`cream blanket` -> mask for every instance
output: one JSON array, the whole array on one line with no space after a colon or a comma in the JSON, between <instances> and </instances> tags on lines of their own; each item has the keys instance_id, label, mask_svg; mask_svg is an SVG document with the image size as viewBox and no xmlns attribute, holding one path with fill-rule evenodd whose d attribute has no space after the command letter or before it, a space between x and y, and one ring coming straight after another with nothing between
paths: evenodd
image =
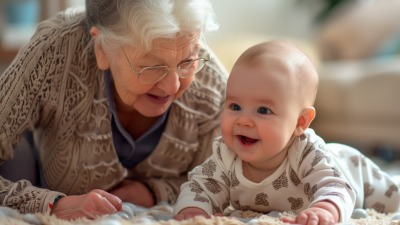
<instances>
[{"instance_id":1,"label":"cream blanket","mask_svg":"<svg viewBox=\"0 0 400 225\"><path fill-rule=\"evenodd\" d=\"M3 225L187 225L191 224L200 225L218 225L222 224L235 225L278 225L285 224L279 220L284 216L294 216L291 212L277 213L277 212L266 215L248 211L237 211L231 212L230 216L222 217L214 217L209 218L197 217L189 220L181 221L176 221L171 219L172 213L172 207L166 204L161 204L149 209L140 207L123 205L123 211L116 214L98 218L95 220L82 219L70 221L59 219L54 216L39 214L21 214L9 208L0 207L0 224ZM360 219L352 219L345 225L362 225L366 224L377 225L400 225L399 214L381 214L373 210L366 210L368 217ZM397 220L392 220L395 215Z\"/></svg>"}]
</instances>

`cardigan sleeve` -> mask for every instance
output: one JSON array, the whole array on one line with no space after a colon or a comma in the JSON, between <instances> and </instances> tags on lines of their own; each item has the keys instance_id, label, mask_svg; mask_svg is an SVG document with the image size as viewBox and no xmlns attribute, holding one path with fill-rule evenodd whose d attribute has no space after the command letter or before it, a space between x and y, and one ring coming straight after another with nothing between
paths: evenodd
<instances>
[{"instance_id":1,"label":"cardigan sleeve","mask_svg":"<svg viewBox=\"0 0 400 225\"><path fill-rule=\"evenodd\" d=\"M62 59L57 57L56 37L60 35L57 29L55 29L53 24L58 17L51 20L40 23L35 33L27 44L21 48L16 57L5 71L0 77L0 94L2 97L0 100L0 146L1 150L0 155L0 160L10 160L13 156L13 148L20 140L24 131L33 129L37 124L41 118L45 118L44 113L51 114L51 112L45 111L44 104L51 99L55 104L57 101L57 87L54 78L59 69L58 64L62 63Z\"/></svg>"},{"instance_id":2,"label":"cardigan sleeve","mask_svg":"<svg viewBox=\"0 0 400 225\"><path fill-rule=\"evenodd\" d=\"M223 213L225 209L229 206L230 200L230 196L231 172L234 171L233 167L235 158L235 154L229 151L223 143L221 139L213 141L213 154L202 164L196 167L191 171L189 173L189 181L184 183L181 188L181 192L174 208L174 216L182 210L189 207L194 207L199 208L206 212L209 215L213 215L217 213Z\"/></svg>"},{"instance_id":3,"label":"cardigan sleeve","mask_svg":"<svg viewBox=\"0 0 400 225\"><path fill-rule=\"evenodd\" d=\"M0 163L13 158L14 154L14 148L21 139L24 132L28 130L32 130L44 118L49 118L51 114L51 107L45 107L43 106L51 100L57 103L57 88L51 74L57 74L57 65L63 62L57 56L57 48L53 46L57 39L61 39L55 28L54 24L63 17L60 15L50 20L41 23L32 37L29 43L22 47L16 57L4 73L0 75L0 117ZM56 196L65 194L34 187L27 180L22 180L14 183L5 179L0 176L0 205L16 209L23 213L49 212L48 204L53 201Z\"/></svg>"}]
</instances>

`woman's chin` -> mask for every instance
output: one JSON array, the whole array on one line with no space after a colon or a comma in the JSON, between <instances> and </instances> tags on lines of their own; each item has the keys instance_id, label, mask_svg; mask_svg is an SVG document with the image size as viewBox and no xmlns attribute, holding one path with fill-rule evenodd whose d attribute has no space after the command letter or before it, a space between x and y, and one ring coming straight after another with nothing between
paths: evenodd
<instances>
[{"instance_id":1,"label":"woman's chin","mask_svg":"<svg viewBox=\"0 0 400 225\"><path fill-rule=\"evenodd\" d=\"M149 108L141 110L138 110L139 113L146 117L158 117L164 114L168 109L168 107L165 107L161 108L155 108L149 109Z\"/></svg>"}]
</instances>

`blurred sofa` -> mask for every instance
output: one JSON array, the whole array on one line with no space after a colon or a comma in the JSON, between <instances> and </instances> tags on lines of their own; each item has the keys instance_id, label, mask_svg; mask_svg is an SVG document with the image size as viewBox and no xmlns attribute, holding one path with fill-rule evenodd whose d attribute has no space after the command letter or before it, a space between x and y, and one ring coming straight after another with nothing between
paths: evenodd
<instances>
[{"instance_id":1,"label":"blurred sofa","mask_svg":"<svg viewBox=\"0 0 400 225\"><path fill-rule=\"evenodd\" d=\"M373 151L377 148L385 147L400 150L400 59L396 57L391 59L377 59L350 61L325 62L319 66L320 85L315 105L317 112L317 116L313 124L314 129L328 141L337 142L343 142L364 149L364 151Z\"/></svg>"}]
</instances>

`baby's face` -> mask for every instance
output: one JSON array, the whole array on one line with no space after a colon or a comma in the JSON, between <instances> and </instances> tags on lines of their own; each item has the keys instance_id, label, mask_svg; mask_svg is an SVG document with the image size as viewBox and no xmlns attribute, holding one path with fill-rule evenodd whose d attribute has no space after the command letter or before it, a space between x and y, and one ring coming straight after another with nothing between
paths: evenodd
<instances>
[{"instance_id":1,"label":"baby's face","mask_svg":"<svg viewBox=\"0 0 400 225\"><path fill-rule=\"evenodd\" d=\"M221 123L222 136L229 148L236 152L241 159L261 168L268 169L264 166L271 166L280 165L284 158L279 155L289 141L296 127L299 114L301 110L298 103L298 95L292 85L296 85L293 76L287 76L288 70L282 65L271 60L261 66L255 66L251 67L243 64L235 65L229 77L227 86L226 101L223 111Z\"/></svg>"}]
</instances>

